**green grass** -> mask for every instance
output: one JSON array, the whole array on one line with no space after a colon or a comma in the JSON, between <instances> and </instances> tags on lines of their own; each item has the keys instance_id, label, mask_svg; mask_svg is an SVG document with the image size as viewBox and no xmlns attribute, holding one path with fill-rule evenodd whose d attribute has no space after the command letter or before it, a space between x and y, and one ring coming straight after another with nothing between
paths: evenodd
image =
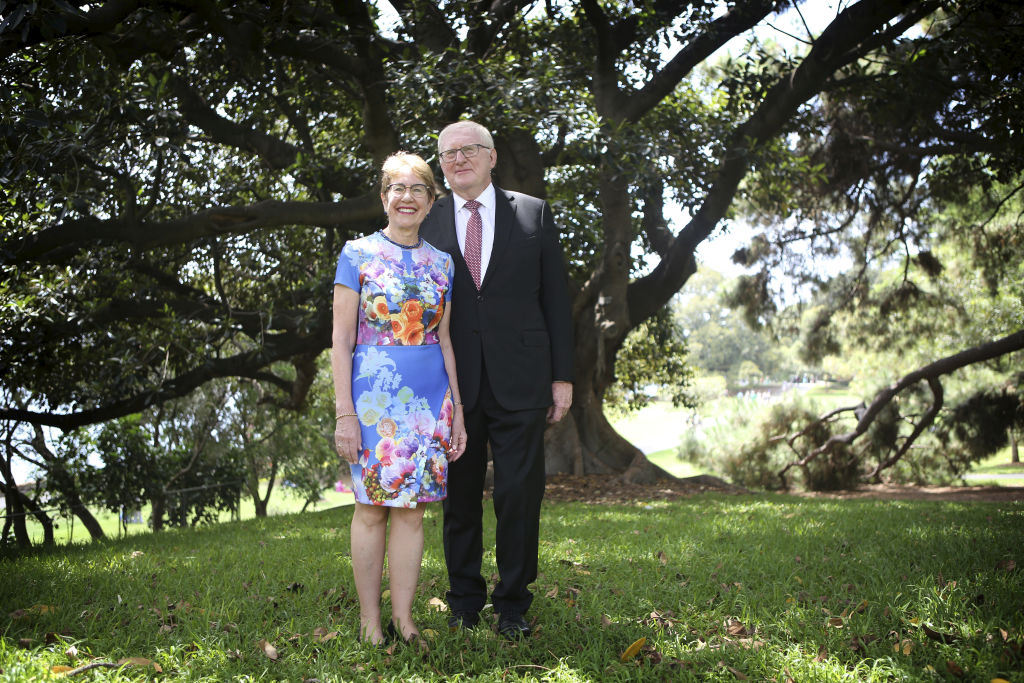
<instances>
[{"instance_id":1,"label":"green grass","mask_svg":"<svg viewBox=\"0 0 1024 683\"><path fill-rule=\"evenodd\" d=\"M73 680L120 681L160 678L187 681L270 680L354 680L734 681L743 675L751 680L846 681L1024 680L1024 504L812 500L776 495L727 496L707 494L679 501L604 507L579 503L544 503L540 572L529 617L538 620L534 637L510 645L485 627L468 634L447 632L445 615L429 605L446 590L438 506L429 506L425 517L426 546L415 616L433 646L428 656L401 647L389 653L360 647L355 641L358 618L348 554L351 507L147 535L30 554L0 562L0 681L48 680L51 666L138 657L157 662L161 668L95 669ZM619 661L627 646L643 636L648 643L632 661ZM257 648L262 639L275 645L280 655L273 661ZM493 516L488 502L485 547L493 547ZM494 574L493 551L484 555L485 576ZM323 642L312 634L318 628L337 635Z\"/></svg>"},{"instance_id":2,"label":"green grass","mask_svg":"<svg viewBox=\"0 0 1024 683\"><path fill-rule=\"evenodd\" d=\"M118 538L125 534L130 535L150 533L149 521L151 506L147 504L141 511L144 523L128 524L123 530L120 525L117 514L103 509L91 508L94 515L107 536L111 538ZM79 520L70 516L55 518L56 526L54 535L56 544L86 543L91 541L91 537ZM299 512L303 505L303 499L291 494L288 490L278 487L272 493L267 512L271 516ZM310 505L309 510L320 510L341 505L351 505L353 501L353 494L336 492L333 488L323 491L321 502ZM239 512L239 520L255 519L255 506L250 496L242 495ZM34 543L41 543L43 539L43 528L33 516L28 516L26 525L28 533ZM217 518L222 522L232 521L231 512L220 512Z\"/></svg>"},{"instance_id":3,"label":"green grass","mask_svg":"<svg viewBox=\"0 0 1024 683\"><path fill-rule=\"evenodd\" d=\"M995 455L975 465L971 470L971 477L967 480L970 485L994 485L1024 487L1024 463L1011 463L1010 447L1008 446ZM1001 476L986 477L986 475L999 475Z\"/></svg>"}]
</instances>

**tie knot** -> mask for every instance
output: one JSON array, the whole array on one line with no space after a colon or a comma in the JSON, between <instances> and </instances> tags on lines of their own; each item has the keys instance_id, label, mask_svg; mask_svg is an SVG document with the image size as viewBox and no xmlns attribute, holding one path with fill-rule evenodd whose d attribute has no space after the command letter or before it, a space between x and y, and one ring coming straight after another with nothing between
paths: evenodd
<instances>
[{"instance_id":1,"label":"tie knot","mask_svg":"<svg viewBox=\"0 0 1024 683\"><path fill-rule=\"evenodd\" d=\"M465 208L471 211L477 211L482 205L481 203L475 200L468 200L464 205Z\"/></svg>"}]
</instances>

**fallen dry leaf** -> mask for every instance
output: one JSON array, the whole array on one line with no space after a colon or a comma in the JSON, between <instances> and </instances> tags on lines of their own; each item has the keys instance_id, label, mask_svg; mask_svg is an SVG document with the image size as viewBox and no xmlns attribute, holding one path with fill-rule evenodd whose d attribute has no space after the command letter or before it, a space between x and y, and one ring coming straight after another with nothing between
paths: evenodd
<instances>
[{"instance_id":1,"label":"fallen dry leaf","mask_svg":"<svg viewBox=\"0 0 1024 683\"><path fill-rule=\"evenodd\" d=\"M338 633L334 630L329 632L327 628L323 627L315 627L312 632L313 639L321 643L330 641L337 637Z\"/></svg>"},{"instance_id":2,"label":"fallen dry leaf","mask_svg":"<svg viewBox=\"0 0 1024 683\"><path fill-rule=\"evenodd\" d=\"M950 674L959 678L962 678L964 675L964 670L956 662L950 661L946 661L946 667Z\"/></svg>"},{"instance_id":3,"label":"fallen dry leaf","mask_svg":"<svg viewBox=\"0 0 1024 683\"><path fill-rule=\"evenodd\" d=\"M152 666L156 672L162 672L163 670L159 663L153 661L145 658L137 657L129 657L127 658L123 658L117 661L118 666L148 667Z\"/></svg>"},{"instance_id":4,"label":"fallen dry leaf","mask_svg":"<svg viewBox=\"0 0 1024 683\"><path fill-rule=\"evenodd\" d=\"M667 555L664 551L660 551L656 554L658 559L662 565L667 565L668 559Z\"/></svg>"},{"instance_id":5,"label":"fallen dry leaf","mask_svg":"<svg viewBox=\"0 0 1024 683\"><path fill-rule=\"evenodd\" d=\"M745 626L737 619L729 619L726 623L727 629L727 633L734 636L747 636L749 634Z\"/></svg>"},{"instance_id":6,"label":"fallen dry leaf","mask_svg":"<svg viewBox=\"0 0 1024 683\"><path fill-rule=\"evenodd\" d=\"M1016 567L1016 562L1012 559L1006 559L1001 561L997 564L997 568L1004 570L1008 572L1014 571Z\"/></svg>"},{"instance_id":7,"label":"fallen dry leaf","mask_svg":"<svg viewBox=\"0 0 1024 683\"><path fill-rule=\"evenodd\" d=\"M444 612L448 610L448 607L445 601L437 597L433 597L428 600L428 606L432 609L439 612Z\"/></svg>"},{"instance_id":8,"label":"fallen dry leaf","mask_svg":"<svg viewBox=\"0 0 1024 683\"><path fill-rule=\"evenodd\" d=\"M64 665L55 665L50 667L50 671L55 674L64 674L74 669L75 668L70 666Z\"/></svg>"},{"instance_id":9,"label":"fallen dry leaf","mask_svg":"<svg viewBox=\"0 0 1024 683\"><path fill-rule=\"evenodd\" d=\"M630 645L623 653L620 658L620 662L627 662L637 655L646 643L646 637L641 637Z\"/></svg>"},{"instance_id":10,"label":"fallen dry leaf","mask_svg":"<svg viewBox=\"0 0 1024 683\"><path fill-rule=\"evenodd\" d=\"M611 619L606 615L602 613L601 619L601 623L603 627L607 627L611 625L613 623Z\"/></svg>"},{"instance_id":11,"label":"fallen dry leaf","mask_svg":"<svg viewBox=\"0 0 1024 683\"><path fill-rule=\"evenodd\" d=\"M844 626L844 622L843 618L839 617L832 617L827 622L830 627L838 628L842 628Z\"/></svg>"},{"instance_id":12,"label":"fallen dry leaf","mask_svg":"<svg viewBox=\"0 0 1024 683\"><path fill-rule=\"evenodd\" d=\"M277 648L272 644L262 638L258 643L258 647L263 653L266 656L273 661L277 660L279 656Z\"/></svg>"},{"instance_id":13,"label":"fallen dry leaf","mask_svg":"<svg viewBox=\"0 0 1024 683\"><path fill-rule=\"evenodd\" d=\"M828 654L827 648L823 644L819 649L814 661L819 663L827 660Z\"/></svg>"},{"instance_id":14,"label":"fallen dry leaf","mask_svg":"<svg viewBox=\"0 0 1024 683\"><path fill-rule=\"evenodd\" d=\"M959 637L952 634L941 633L934 630L926 624L922 624L922 629L924 632L930 639L947 644L953 643L959 640Z\"/></svg>"}]
</instances>

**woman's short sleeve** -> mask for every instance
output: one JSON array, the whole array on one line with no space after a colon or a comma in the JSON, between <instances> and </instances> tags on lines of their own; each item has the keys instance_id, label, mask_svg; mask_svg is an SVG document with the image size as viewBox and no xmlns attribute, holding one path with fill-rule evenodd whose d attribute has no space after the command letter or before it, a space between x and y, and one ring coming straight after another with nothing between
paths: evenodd
<instances>
[{"instance_id":1,"label":"woman's short sleeve","mask_svg":"<svg viewBox=\"0 0 1024 683\"><path fill-rule=\"evenodd\" d=\"M446 271L448 285L444 297L444 301L450 304L454 282L454 264L453 259L450 255L446 255L445 269Z\"/></svg>"},{"instance_id":2,"label":"woman's short sleeve","mask_svg":"<svg viewBox=\"0 0 1024 683\"><path fill-rule=\"evenodd\" d=\"M338 260L335 279L335 284L341 284L348 287L356 292L360 291L359 265L361 260L361 253L350 240L344 246Z\"/></svg>"}]
</instances>

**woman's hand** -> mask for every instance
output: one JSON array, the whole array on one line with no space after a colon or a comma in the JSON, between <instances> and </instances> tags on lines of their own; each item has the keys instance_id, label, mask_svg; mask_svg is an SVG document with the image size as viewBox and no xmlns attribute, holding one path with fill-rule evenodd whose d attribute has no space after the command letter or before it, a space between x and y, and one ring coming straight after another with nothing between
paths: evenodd
<instances>
[{"instance_id":1,"label":"woman's hand","mask_svg":"<svg viewBox=\"0 0 1024 683\"><path fill-rule=\"evenodd\" d=\"M361 434L357 416L350 415L339 418L336 422L335 447L338 455L352 465L358 464L361 445Z\"/></svg>"},{"instance_id":2,"label":"woman's hand","mask_svg":"<svg viewBox=\"0 0 1024 683\"><path fill-rule=\"evenodd\" d=\"M452 425L450 442L450 446L447 455L448 462L455 462L465 451L467 443L467 434L464 422L463 409L461 405L455 406Z\"/></svg>"}]
</instances>

